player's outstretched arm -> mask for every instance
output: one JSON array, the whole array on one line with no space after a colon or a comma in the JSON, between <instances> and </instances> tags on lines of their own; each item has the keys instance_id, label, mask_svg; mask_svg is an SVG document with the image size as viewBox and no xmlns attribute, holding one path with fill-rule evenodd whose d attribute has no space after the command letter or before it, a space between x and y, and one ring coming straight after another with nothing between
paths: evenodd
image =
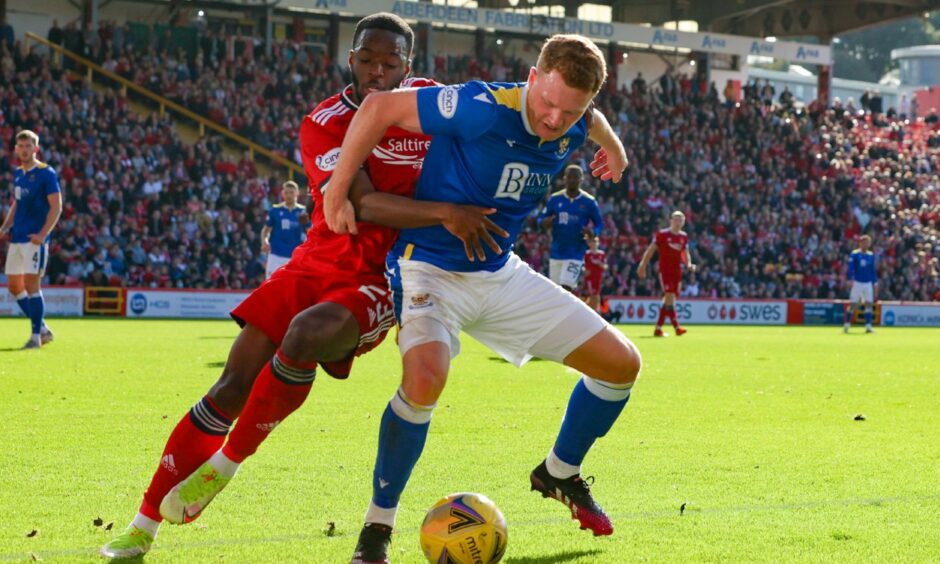
<instances>
[{"instance_id":1,"label":"player's outstretched arm","mask_svg":"<svg viewBox=\"0 0 940 564\"><path fill-rule=\"evenodd\" d=\"M621 141L612 128L603 113L594 108L588 137L602 148L596 153L590 165L592 176L607 180L619 182L628 164L625 150Z\"/></svg>"},{"instance_id":2,"label":"player's outstretched arm","mask_svg":"<svg viewBox=\"0 0 940 564\"><path fill-rule=\"evenodd\" d=\"M349 199L349 192L357 172L373 149L381 140L387 129L394 125L413 132L421 133L418 115L416 89L404 89L386 92L376 92L366 97L349 126L342 144L338 160L327 190L324 194L324 215L329 228L337 233L356 233L355 212Z\"/></svg>"}]
</instances>

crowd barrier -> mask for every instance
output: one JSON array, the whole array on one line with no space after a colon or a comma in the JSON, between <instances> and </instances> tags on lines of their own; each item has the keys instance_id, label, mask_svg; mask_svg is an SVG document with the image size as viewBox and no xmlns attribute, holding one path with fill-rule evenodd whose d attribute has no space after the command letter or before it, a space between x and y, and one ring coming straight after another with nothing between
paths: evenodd
<instances>
[{"instance_id":1,"label":"crowd barrier","mask_svg":"<svg viewBox=\"0 0 940 564\"><path fill-rule=\"evenodd\" d=\"M52 287L43 288L46 304L46 314L50 316L116 316L134 318L222 319L248 295L247 291L95 287ZM682 298L676 304L676 312L682 324L762 325L842 325L847 304L846 300L782 300ZM874 323L883 326L912 327L940 327L940 302L877 302L874 312ZM605 315L615 323L634 324L654 324L661 308L661 299L613 296L605 299ZM0 317L22 315L12 296L7 292L0 292ZM856 322L862 322L862 312L857 312Z\"/></svg>"}]
</instances>

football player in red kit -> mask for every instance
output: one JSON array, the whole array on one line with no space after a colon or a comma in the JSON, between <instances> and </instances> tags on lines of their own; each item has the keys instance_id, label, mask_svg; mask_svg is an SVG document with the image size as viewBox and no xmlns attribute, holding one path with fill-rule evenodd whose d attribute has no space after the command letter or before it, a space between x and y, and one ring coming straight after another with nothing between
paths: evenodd
<instances>
[{"instance_id":1,"label":"football player in red kit","mask_svg":"<svg viewBox=\"0 0 940 564\"><path fill-rule=\"evenodd\" d=\"M670 227L657 231L654 240L645 251L637 270L638 277L642 279L646 278L648 265L655 253L659 251L659 273L664 296L656 326L653 336L662 337L666 336L662 330L662 326L668 317L671 321L678 337L687 331L681 327L675 309L676 298L680 291L681 281L681 264L684 263L689 272L694 272L695 268L688 251L688 236L682 229L685 222L685 215L680 211L674 211L670 219Z\"/></svg>"},{"instance_id":2,"label":"football player in red kit","mask_svg":"<svg viewBox=\"0 0 940 564\"><path fill-rule=\"evenodd\" d=\"M601 288L604 274L609 268L605 252L599 249L599 240L596 236L588 239L589 249L585 252L584 259L585 276L584 287L584 293L587 305L596 311L600 310L600 300Z\"/></svg>"},{"instance_id":3,"label":"football player in red kit","mask_svg":"<svg viewBox=\"0 0 940 564\"><path fill-rule=\"evenodd\" d=\"M101 554L110 558L130 558L148 553L163 518L179 524L192 521L232 477L238 467L282 420L302 404L311 388L318 365L334 378L347 378L354 358L378 346L395 320L384 271L385 257L400 228L442 224L469 247L490 239L487 228L502 236L506 235L486 217L491 211L476 207L410 200L431 138L391 128L357 177L354 200L360 220L381 223L387 227L362 222L355 236L333 234L323 221L322 202L348 125L363 99L371 93L406 86L431 85L432 81L404 78L409 74L414 34L406 22L391 14L382 13L366 17L357 24L348 60L354 83L322 103L305 118L300 130L301 151L315 206L312 226L306 242L297 248L288 262L230 313L243 329L233 344L222 375L204 398L194 405L173 430L137 515L125 531L102 548Z\"/></svg>"}]
</instances>

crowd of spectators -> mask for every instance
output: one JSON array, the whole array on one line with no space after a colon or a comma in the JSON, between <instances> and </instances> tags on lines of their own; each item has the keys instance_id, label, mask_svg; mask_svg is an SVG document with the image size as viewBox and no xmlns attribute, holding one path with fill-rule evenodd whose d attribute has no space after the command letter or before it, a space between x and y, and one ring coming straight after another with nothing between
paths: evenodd
<instances>
[{"instance_id":1,"label":"crowd of spectators","mask_svg":"<svg viewBox=\"0 0 940 564\"><path fill-rule=\"evenodd\" d=\"M844 264L860 233L871 234L881 263L880 299L939 300L940 146L935 112L918 121L890 110L873 114L869 99L862 108L801 106L785 89L776 100L770 85L749 84L738 104L699 77L668 73L648 85L642 75L619 90L603 92L597 102L623 139L632 166L618 186L589 179L585 186L597 196L606 220L602 241L611 267L604 286L605 294L658 295L655 281L637 279L635 268L652 235L675 208L685 212L696 274L686 274L688 296L836 298L845 296ZM11 138L15 129L29 126L42 136L43 157L59 170L67 207L55 237L49 268L50 282L230 288L252 288L263 276L258 233L280 180L260 177L250 159L227 160L218 141L207 138L191 146L180 141L170 121L139 117L115 91L96 92L35 53L0 48L0 138L0 194L6 206L12 162ZM157 36L146 45L133 44L114 27L80 48L105 66L286 155L296 155L296 126L317 101L335 92L348 80L341 68L322 55L283 42L268 55L258 48L234 54L231 41L211 32L202 35L194 55L172 50ZM496 57L480 62L468 57L437 56L427 74L444 83L473 79L512 80L527 69L520 61ZM538 270L547 270L548 235L537 228L533 216L517 243L517 251ZM592 156L586 148L573 156L585 166ZM221 64L234 55L239 64Z\"/></svg>"}]
</instances>

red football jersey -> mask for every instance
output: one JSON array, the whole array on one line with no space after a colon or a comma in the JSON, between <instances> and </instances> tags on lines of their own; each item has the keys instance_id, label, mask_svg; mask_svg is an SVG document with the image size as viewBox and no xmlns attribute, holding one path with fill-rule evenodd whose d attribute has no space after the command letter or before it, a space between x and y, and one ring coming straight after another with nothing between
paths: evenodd
<instances>
[{"instance_id":1,"label":"red football jersey","mask_svg":"<svg viewBox=\"0 0 940 564\"><path fill-rule=\"evenodd\" d=\"M660 272L679 272L682 261L683 254L687 252L688 236L683 230L676 234L671 232L668 227L657 232L655 236L655 240L659 253L659 268Z\"/></svg>"},{"instance_id":2,"label":"red football jersey","mask_svg":"<svg viewBox=\"0 0 940 564\"><path fill-rule=\"evenodd\" d=\"M591 279L600 280L604 272L604 266L606 262L606 254L603 250L593 251L587 250L584 256L584 264L586 277Z\"/></svg>"},{"instance_id":3,"label":"red football jersey","mask_svg":"<svg viewBox=\"0 0 940 564\"><path fill-rule=\"evenodd\" d=\"M397 236L397 230L365 222L358 222L358 235L339 235L329 229L323 213L323 196L336 165L345 134L358 106L351 98L352 86L347 86L342 92L323 101L303 121L300 131L301 152L314 204L312 223L306 241L295 250L292 259L295 263L309 263L312 268L336 272L351 277L359 275L384 277L385 259ZM392 127L363 165L376 190L412 198L431 137ZM402 87L418 87L436 85L432 80L412 78L402 82Z\"/></svg>"}]
</instances>

